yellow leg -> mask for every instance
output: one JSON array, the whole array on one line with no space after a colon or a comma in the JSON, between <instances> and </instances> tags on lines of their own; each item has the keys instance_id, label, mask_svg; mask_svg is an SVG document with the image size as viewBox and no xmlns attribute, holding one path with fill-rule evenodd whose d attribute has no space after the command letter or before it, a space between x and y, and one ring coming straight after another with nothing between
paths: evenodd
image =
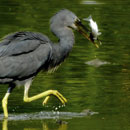
<instances>
[{"instance_id":1,"label":"yellow leg","mask_svg":"<svg viewBox=\"0 0 130 130\"><path fill-rule=\"evenodd\" d=\"M8 120L6 119L3 120L2 130L8 130Z\"/></svg>"},{"instance_id":2,"label":"yellow leg","mask_svg":"<svg viewBox=\"0 0 130 130\"><path fill-rule=\"evenodd\" d=\"M49 90L44 92L43 92L39 94L32 97L28 97L28 95L24 95L24 101L26 102L30 102L36 100L45 96L47 96L44 101L43 103L45 104L45 102L46 104L49 98L49 95L53 95L56 96L64 105L67 101L66 98L65 98L56 90Z\"/></svg>"},{"instance_id":3,"label":"yellow leg","mask_svg":"<svg viewBox=\"0 0 130 130\"><path fill-rule=\"evenodd\" d=\"M46 91L34 96L30 97L28 97L28 93L31 83L31 81L30 81L25 84L24 99L25 102L30 102L38 99L43 97L47 96L43 102L43 104L46 104L50 97L50 95L54 95L55 96L64 104L67 102L66 98L64 98L62 94L61 94L56 90L50 90Z\"/></svg>"},{"instance_id":4,"label":"yellow leg","mask_svg":"<svg viewBox=\"0 0 130 130\"><path fill-rule=\"evenodd\" d=\"M11 93L6 93L2 101L2 105L4 113L4 117L7 118L8 116L7 103L8 105L8 98L10 94Z\"/></svg>"}]
</instances>

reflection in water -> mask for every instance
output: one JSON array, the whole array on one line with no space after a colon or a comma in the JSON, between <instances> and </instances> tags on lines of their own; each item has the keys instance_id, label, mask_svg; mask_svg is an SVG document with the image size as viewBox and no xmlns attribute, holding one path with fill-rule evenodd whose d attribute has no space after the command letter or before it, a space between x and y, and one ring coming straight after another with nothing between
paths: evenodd
<instances>
[{"instance_id":1,"label":"reflection in water","mask_svg":"<svg viewBox=\"0 0 130 130\"><path fill-rule=\"evenodd\" d=\"M44 122L43 120L42 124L42 128L37 128L29 127L31 128L27 127L26 129L26 127L22 130L37 130L41 129L46 130L51 130L51 128L49 128L50 123ZM67 130L67 122L61 121L61 120L57 122L61 122L59 123L56 124L56 122L50 125L54 125L57 124L56 125L58 124L58 126L57 130ZM4 119L2 125L2 130L8 130L8 119Z\"/></svg>"},{"instance_id":2,"label":"reflection in water","mask_svg":"<svg viewBox=\"0 0 130 130\"><path fill-rule=\"evenodd\" d=\"M47 125L48 124L44 123L43 123L42 127L43 125L43 130L49 130Z\"/></svg>"},{"instance_id":3,"label":"reflection in water","mask_svg":"<svg viewBox=\"0 0 130 130\"><path fill-rule=\"evenodd\" d=\"M67 124L61 124L58 130L67 130Z\"/></svg>"},{"instance_id":4,"label":"reflection in water","mask_svg":"<svg viewBox=\"0 0 130 130\"><path fill-rule=\"evenodd\" d=\"M100 2L94 1L87 1L85 0L81 2L81 4L94 5L101 4L105 4Z\"/></svg>"},{"instance_id":5,"label":"reflection in water","mask_svg":"<svg viewBox=\"0 0 130 130\"><path fill-rule=\"evenodd\" d=\"M89 109L86 109L79 113L71 112L40 112L28 114L23 114L13 115L13 114L8 117L8 119L4 119L2 123L2 130L8 130L8 125L10 130L10 123L12 128L13 126L15 129L20 128L22 128L22 130L37 130L41 129L46 130L52 130L54 126L57 130L67 130L67 127L68 121L65 120L67 120L75 118L91 117L91 116L99 113L95 112L94 112Z\"/></svg>"},{"instance_id":6,"label":"reflection in water","mask_svg":"<svg viewBox=\"0 0 130 130\"><path fill-rule=\"evenodd\" d=\"M40 129L34 128L26 128L23 130L38 130ZM46 129L42 129L45 130L46 130ZM47 129L47 130L48 130L49 129Z\"/></svg>"}]
</instances>

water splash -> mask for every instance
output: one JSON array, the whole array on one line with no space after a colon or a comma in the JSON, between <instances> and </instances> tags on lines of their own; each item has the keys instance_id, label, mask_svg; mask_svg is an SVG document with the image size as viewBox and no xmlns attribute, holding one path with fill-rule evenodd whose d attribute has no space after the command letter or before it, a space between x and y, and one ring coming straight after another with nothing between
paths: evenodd
<instances>
[{"instance_id":1,"label":"water splash","mask_svg":"<svg viewBox=\"0 0 130 130\"><path fill-rule=\"evenodd\" d=\"M37 120L41 119L39 120L44 119L71 119L75 117L78 117L91 116L95 114L98 114L98 112L94 112L90 110L86 110L88 111L84 111L80 113L72 112L58 112L60 111L56 112L52 111L52 112L41 111L41 112L32 113L16 114L10 114L8 118L8 120ZM4 117L4 115L2 114L0 114L0 119L1 121Z\"/></svg>"}]
</instances>

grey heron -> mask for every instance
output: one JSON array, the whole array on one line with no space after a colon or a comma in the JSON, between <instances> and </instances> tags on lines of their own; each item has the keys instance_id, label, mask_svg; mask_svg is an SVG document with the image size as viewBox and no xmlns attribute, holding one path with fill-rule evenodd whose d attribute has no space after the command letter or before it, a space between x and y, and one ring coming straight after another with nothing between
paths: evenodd
<instances>
[{"instance_id":1,"label":"grey heron","mask_svg":"<svg viewBox=\"0 0 130 130\"><path fill-rule=\"evenodd\" d=\"M91 41L87 32L88 31L86 27L82 24L79 18L72 12L66 9L63 9L54 15L50 20L50 28L53 34L58 37L59 40L57 44L55 44L46 36L40 33L32 32L18 32L10 34L3 38L1 42L0 43L0 83L3 84L8 84L9 86L7 92L4 97L2 101L2 105L4 113L4 117L8 118L8 110L7 108L8 98L13 89L19 84L24 86L24 99L23 97L24 102L30 102L36 100L40 98L45 97L43 104L47 103L51 95L52 95L56 96L64 105L67 101L65 97L56 90L48 90L46 91L31 97L28 96L29 89L33 80L33 79L41 70L45 71L49 71L49 70L54 68L61 64L68 55L72 48L74 43L74 37L73 30L77 30L89 40ZM93 41L92 42L96 45Z\"/></svg>"}]
</instances>

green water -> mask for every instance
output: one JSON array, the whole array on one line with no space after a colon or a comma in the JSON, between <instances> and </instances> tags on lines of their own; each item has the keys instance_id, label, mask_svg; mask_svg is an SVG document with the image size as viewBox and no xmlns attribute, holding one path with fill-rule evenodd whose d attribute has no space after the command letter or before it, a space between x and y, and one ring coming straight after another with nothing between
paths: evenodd
<instances>
[{"instance_id":1,"label":"green water","mask_svg":"<svg viewBox=\"0 0 130 130\"><path fill-rule=\"evenodd\" d=\"M46 34L51 40L55 41L57 40L51 33L49 29L49 20L58 10L65 8L69 9L75 13L80 19L87 17L91 14L96 22L97 22L102 33L100 37L102 44L99 49L98 49L77 32L75 32L75 36L76 42L70 55L55 73L51 74L41 73L35 78L30 90L30 96L31 96L50 89L56 89L66 97L68 101L65 107L60 107L55 115L54 112L55 108L62 104L54 97L48 102L48 106L44 107L42 105L42 99L29 103L23 103L23 87L14 90L9 98L8 108L10 117L9 120L2 120L3 116L2 108L0 106L0 130L72 130L130 130L130 42L129 44L130 37L129 33L130 33L130 0L99 0L95 2L76 0L37 0L39 1L33 0L0 0L0 38L10 33L18 31L31 31L40 32ZM97 67L89 65L85 62L95 60L93 59L98 59L107 63ZM0 85L0 99L1 101L7 90L7 85ZM78 116L81 112L88 109L93 112L98 112L98 114L81 116ZM42 118L38 118L37 112L49 112L49 114ZM62 114L62 111L69 115L69 118ZM33 119L33 113L38 119ZM32 118L27 119L30 113ZM87 24L84 20L83 24ZM61 115L57 113L61 111ZM26 114L21 116L20 114Z\"/></svg>"}]
</instances>

